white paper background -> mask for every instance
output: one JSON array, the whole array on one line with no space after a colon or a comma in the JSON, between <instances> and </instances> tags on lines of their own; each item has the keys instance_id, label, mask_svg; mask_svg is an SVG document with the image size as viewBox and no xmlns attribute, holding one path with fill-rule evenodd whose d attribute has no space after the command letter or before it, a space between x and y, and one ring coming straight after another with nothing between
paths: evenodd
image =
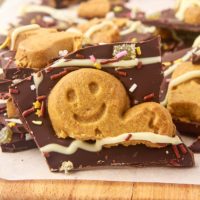
<instances>
[{"instance_id":1,"label":"white paper background","mask_svg":"<svg viewBox=\"0 0 200 200\"><path fill-rule=\"evenodd\" d=\"M133 168L111 169L83 171L77 172L67 175L62 174L58 173L52 173L48 170L48 166L46 165L45 160L37 149L33 149L35 150L31 150L18 153L4 153L0 152L0 178L12 180L42 179L76 179L99 180L126 181L139 182L156 182L169 183L192 184L200 184L200 155L195 154L196 166L193 168L180 169L174 168L148 167L146 168ZM30 0L11 0L7 0L0 11L0 32L6 28L8 22L15 20L17 11L19 8L19 4L26 3L30 2ZM150 0L133 0L129 5L134 5L139 7L149 13L170 7L172 7L174 0L164 0L160 1ZM186 138L183 139L189 144L192 142Z\"/></svg>"}]
</instances>

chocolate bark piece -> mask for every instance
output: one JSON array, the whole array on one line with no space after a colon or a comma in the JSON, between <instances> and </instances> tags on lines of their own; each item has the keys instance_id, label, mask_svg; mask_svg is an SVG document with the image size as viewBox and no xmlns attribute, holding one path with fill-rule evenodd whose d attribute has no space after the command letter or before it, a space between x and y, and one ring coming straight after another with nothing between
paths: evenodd
<instances>
[{"instance_id":1,"label":"chocolate bark piece","mask_svg":"<svg viewBox=\"0 0 200 200\"><path fill-rule=\"evenodd\" d=\"M121 166L165 166L188 167L192 167L194 164L193 155L184 144L174 146L170 145L159 149L149 148L144 145L129 146L127 147L121 145L109 148L103 148L100 152L94 153L79 149L73 155L66 155L59 153L52 152L50 153L44 153L44 155L51 171L60 171L69 169L77 170L102 167ZM58 138L55 134L47 110L47 104L48 96L52 89L61 78L72 70L77 70L79 67L70 67L50 67L40 72L40 77L43 77L37 91L38 95L36 95L36 91L31 90L30 86L34 84L33 77L24 80L11 88L16 90L19 92L12 95L14 101L20 112L22 120L27 126L30 133L33 134L35 140L39 148L43 147L48 144L54 143L68 147L74 140L69 138L65 139ZM153 92L158 95L159 91L159 86L162 78L160 62L152 65L145 65L140 69L133 68L129 69L126 69L127 76L123 78L114 70L110 68L109 69L102 67L103 70L119 78L125 86L128 93L128 88L130 88L129 75L136 80L136 76L141 81L138 85L138 91L135 95L135 99L140 99L144 89L148 89L148 93L152 92L152 88L154 88ZM85 58L92 54L99 59L101 58L108 59L112 58L113 47L117 44L107 44L94 47L89 47L78 51L67 56L66 59L70 60L77 59L77 57L84 59ZM160 55L158 38L151 41L140 43L135 46L140 46L142 52L143 52L141 56L148 57ZM32 109L32 103L37 100L41 101L41 106L40 110L42 117L36 117L35 112L37 110ZM32 122L36 120L41 122L39 125ZM161 80L158 82L153 82L153 80ZM148 84L149 88L144 87Z\"/></svg>"},{"instance_id":2,"label":"chocolate bark piece","mask_svg":"<svg viewBox=\"0 0 200 200\"><path fill-rule=\"evenodd\" d=\"M28 132L24 127L23 124L16 124L16 125L10 128L12 132L12 137L10 141L5 143L3 143L1 144L1 148L2 152L8 152L12 153L22 151L31 149L36 148L36 145L33 139ZM1 130L6 127L8 126L8 122L4 121L6 120L6 117L4 115L4 113L0 114L0 128Z\"/></svg>"},{"instance_id":3,"label":"chocolate bark piece","mask_svg":"<svg viewBox=\"0 0 200 200\"><path fill-rule=\"evenodd\" d=\"M4 52L0 55L0 64L3 70L3 78L5 79L12 80L19 79L23 79L31 75L34 71L33 69L29 68L20 68L16 65L15 60L15 55L16 53L17 52L8 50Z\"/></svg>"},{"instance_id":4,"label":"chocolate bark piece","mask_svg":"<svg viewBox=\"0 0 200 200\"><path fill-rule=\"evenodd\" d=\"M151 25L155 25L153 26L164 28L176 30L183 30L193 32L200 32L200 26L198 25L196 25L188 24L182 21L178 20L175 16L175 10L173 9L167 9L155 14L153 15L155 16L148 17L144 14L146 13L140 13L142 12L137 13L136 18L137 20L141 20L144 24Z\"/></svg>"},{"instance_id":5,"label":"chocolate bark piece","mask_svg":"<svg viewBox=\"0 0 200 200\"><path fill-rule=\"evenodd\" d=\"M173 119L174 123L175 124L177 129L181 134L194 137L200 136L200 123L196 122L184 122L177 119ZM162 60L164 62L169 62L173 63L174 61L179 59L185 55L186 55L186 53L192 50L192 48L188 48L175 52L167 53L163 55ZM160 96L160 101L163 101L166 95L168 88L168 87L172 74L167 75L169 76L164 77L163 81L161 85ZM193 59L193 55L190 59L192 61Z\"/></svg>"},{"instance_id":6,"label":"chocolate bark piece","mask_svg":"<svg viewBox=\"0 0 200 200\"><path fill-rule=\"evenodd\" d=\"M200 137L198 137L196 141L189 147L192 151L192 152L196 153L200 153Z\"/></svg>"},{"instance_id":7,"label":"chocolate bark piece","mask_svg":"<svg viewBox=\"0 0 200 200\"><path fill-rule=\"evenodd\" d=\"M65 8L73 4L77 4L81 2L81 0L42 0L42 3L40 4L49 6L60 9L61 8Z\"/></svg>"},{"instance_id":8,"label":"chocolate bark piece","mask_svg":"<svg viewBox=\"0 0 200 200\"><path fill-rule=\"evenodd\" d=\"M69 20L63 21L64 20L55 19L54 17L47 13L38 11L33 11L35 12L31 12L25 13L22 15L18 17L19 21L17 24L13 24L12 26L14 27L26 25L33 24L37 24L44 28L56 28L61 31L64 30L65 30L71 26L71 22L70 24Z\"/></svg>"},{"instance_id":9,"label":"chocolate bark piece","mask_svg":"<svg viewBox=\"0 0 200 200\"><path fill-rule=\"evenodd\" d=\"M10 128L9 126L9 122L10 122L12 122L12 120L10 121L9 120L6 114L6 103L1 103L0 106L0 130L7 128L11 130L12 131L12 135L10 139L10 141L5 142L1 144L0 145L3 153L4 152L17 152L30 149L36 148L36 145L33 139L30 135L26 129L23 124L21 124L15 123L15 120L13 121L14 123L13 124ZM12 81L8 80L0 80L0 98L1 100L5 100L9 98L10 95L8 93L8 87L11 85Z\"/></svg>"}]
</instances>

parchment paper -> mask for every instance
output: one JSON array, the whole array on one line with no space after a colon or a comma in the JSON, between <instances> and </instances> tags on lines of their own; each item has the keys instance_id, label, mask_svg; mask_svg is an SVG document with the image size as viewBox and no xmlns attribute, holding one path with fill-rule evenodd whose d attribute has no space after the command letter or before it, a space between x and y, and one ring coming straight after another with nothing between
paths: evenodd
<instances>
[{"instance_id":1,"label":"parchment paper","mask_svg":"<svg viewBox=\"0 0 200 200\"><path fill-rule=\"evenodd\" d=\"M35 150L31 150L18 153L4 153L0 152L0 178L11 180L17 180L40 179L74 179L97 180L126 181L139 182L158 182L167 183L190 184L200 184L200 154L195 154L196 167L192 168L184 168L180 169L176 168L152 167L140 168L129 168L113 169L95 170L75 172L68 175L66 175L59 173L54 173L50 172L47 165L45 160L40 153L38 149L33 149ZM23 2L27 3L31 0L11 0L7 0L0 11L0 29L1 31L5 28L7 23L15 19L17 9ZM133 0L129 5L133 5L138 6L150 13L158 10L168 8L166 7L171 7L174 1L172 0L164 0L160 1L148 0ZM191 139L183 137L187 144L191 144ZM13 12L12 16L9 15Z\"/></svg>"}]
</instances>

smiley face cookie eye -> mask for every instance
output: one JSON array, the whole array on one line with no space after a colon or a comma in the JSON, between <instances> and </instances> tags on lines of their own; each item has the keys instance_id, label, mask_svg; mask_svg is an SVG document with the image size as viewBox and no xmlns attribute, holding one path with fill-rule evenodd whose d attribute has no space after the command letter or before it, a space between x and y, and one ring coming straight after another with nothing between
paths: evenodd
<instances>
[{"instance_id":1,"label":"smiley face cookie eye","mask_svg":"<svg viewBox=\"0 0 200 200\"><path fill-rule=\"evenodd\" d=\"M99 89L99 85L97 83L93 82L91 82L90 84L89 82L89 86L88 84L89 89L92 94L96 94L97 93Z\"/></svg>"},{"instance_id":2,"label":"smiley face cookie eye","mask_svg":"<svg viewBox=\"0 0 200 200\"><path fill-rule=\"evenodd\" d=\"M70 102L74 102L76 99L76 95L75 90L71 89L67 91L67 100Z\"/></svg>"}]
</instances>

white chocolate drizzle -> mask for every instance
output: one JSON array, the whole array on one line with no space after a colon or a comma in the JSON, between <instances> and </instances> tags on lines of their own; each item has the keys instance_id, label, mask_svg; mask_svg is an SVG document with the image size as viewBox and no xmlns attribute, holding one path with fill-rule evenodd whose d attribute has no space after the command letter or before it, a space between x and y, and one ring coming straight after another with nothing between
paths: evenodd
<instances>
[{"instance_id":1,"label":"white chocolate drizzle","mask_svg":"<svg viewBox=\"0 0 200 200\"><path fill-rule=\"evenodd\" d=\"M11 119L5 119L6 122L12 122L18 124L22 124L21 120L19 119L13 118L9 118Z\"/></svg>"},{"instance_id":2,"label":"white chocolate drizzle","mask_svg":"<svg viewBox=\"0 0 200 200\"><path fill-rule=\"evenodd\" d=\"M164 72L164 77L168 76L169 75L174 72L174 71L179 65L179 64L188 60L192 57L192 54L198 49L196 47L186 53L183 57L178 60L181 62L175 63L166 70Z\"/></svg>"},{"instance_id":3,"label":"white chocolate drizzle","mask_svg":"<svg viewBox=\"0 0 200 200\"><path fill-rule=\"evenodd\" d=\"M200 78L200 70L192 70L194 71L190 71L180 76L179 76L170 82L167 93L164 100L161 103L164 107L167 103L169 92L169 90L178 85L185 82L195 78Z\"/></svg>"},{"instance_id":4,"label":"white chocolate drizzle","mask_svg":"<svg viewBox=\"0 0 200 200\"><path fill-rule=\"evenodd\" d=\"M155 57L139 58L137 58L130 60L120 60L116 62L109 63L103 64L101 64L103 68L104 67L116 67L119 69L128 68L132 68L138 65L139 61L140 62L144 65L150 64L157 63L161 62L161 57L159 56ZM89 59L76 59L70 60L60 59L60 60L51 65L50 67L63 67L78 66L76 67L90 66L94 67L94 62L93 62ZM97 64L98 63L102 63L100 62L107 60L105 59L96 59Z\"/></svg>"},{"instance_id":5,"label":"white chocolate drizzle","mask_svg":"<svg viewBox=\"0 0 200 200\"><path fill-rule=\"evenodd\" d=\"M176 18L182 21L183 20L184 20L185 11L190 7L193 5L196 5L200 7L200 1L198 0L179 0L177 5L178 9L175 16L176 16Z\"/></svg>"},{"instance_id":6,"label":"white chocolate drizzle","mask_svg":"<svg viewBox=\"0 0 200 200\"><path fill-rule=\"evenodd\" d=\"M36 73L34 73L32 74L33 78L33 80L35 87L36 91L36 95L38 95L38 90L39 86L43 79L43 74L40 72Z\"/></svg>"},{"instance_id":7,"label":"white chocolate drizzle","mask_svg":"<svg viewBox=\"0 0 200 200\"><path fill-rule=\"evenodd\" d=\"M181 144L182 142L178 136L172 137L170 137L166 135L162 135L150 132L137 132L133 133L126 133L119 135L115 137L109 137L98 140L93 144L90 144L86 142L80 140L76 140L74 141L67 147L57 144L49 144L42 147L40 149L41 152L55 152L63 154L70 155L74 153L79 149L80 149L91 152L96 152L101 151L104 145L108 145L117 144L124 142L128 139L126 138L129 137L129 141L133 141L137 140L148 141L154 143L161 143L177 145L177 144Z\"/></svg>"},{"instance_id":8,"label":"white chocolate drizzle","mask_svg":"<svg viewBox=\"0 0 200 200\"><path fill-rule=\"evenodd\" d=\"M147 26L143 25L140 21L133 21L129 22L128 28L124 30L123 29L120 33L121 36L126 35L132 32L143 33L152 33L156 31L154 30L156 30L154 26Z\"/></svg>"},{"instance_id":9,"label":"white chocolate drizzle","mask_svg":"<svg viewBox=\"0 0 200 200\"><path fill-rule=\"evenodd\" d=\"M198 47L200 47L200 34L194 41L192 46L193 48Z\"/></svg>"},{"instance_id":10,"label":"white chocolate drizzle","mask_svg":"<svg viewBox=\"0 0 200 200\"><path fill-rule=\"evenodd\" d=\"M7 99L0 99L0 104L6 104L7 103Z\"/></svg>"},{"instance_id":11,"label":"white chocolate drizzle","mask_svg":"<svg viewBox=\"0 0 200 200\"><path fill-rule=\"evenodd\" d=\"M86 31L84 35L86 38L90 38L92 35L93 34L99 30L100 30L107 26L110 26L116 29L117 29L117 26L113 23L115 22L109 21L104 21L98 24L96 24L91 27Z\"/></svg>"},{"instance_id":12,"label":"white chocolate drizzle","mask_svg":"<svg viewBox=\"0 0 200 200\"><path fill-rule=\"evenodd\" d=\"M14 50L15 43L16 39L20 33L31 30L39 29L40 27L40 26L36 24L32 24L30 25L22 26L15 29L14 30L11 35L11 41L10 50Z\"/></svg>"}]
</instances>

